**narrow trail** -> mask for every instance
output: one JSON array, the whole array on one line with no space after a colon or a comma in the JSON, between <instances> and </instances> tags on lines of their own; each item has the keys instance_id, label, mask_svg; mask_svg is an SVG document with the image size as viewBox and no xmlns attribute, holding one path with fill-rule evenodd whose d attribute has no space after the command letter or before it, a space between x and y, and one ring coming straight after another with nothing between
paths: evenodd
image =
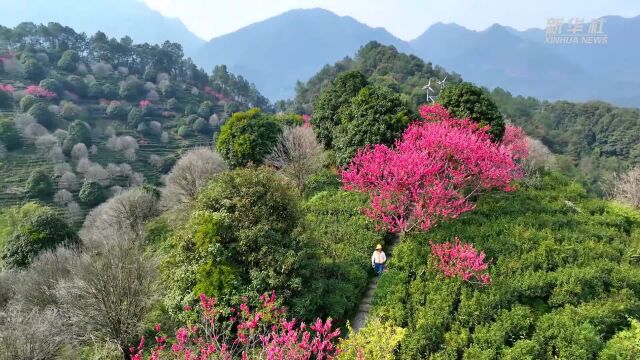
<instances>
[{"instance_id":1,"label":"narrow trail","mask_svg":"<svg viewBox=\"0 0 640 360\"><path fill-rule=\"evenodd\" d=\"M374 276L370 281L367 289L360 303L359 307L355 316L351 322L352 327L354 332L358 332L365 324L372 306L372 301L380 276ZM387 258L386 264L388 264L392 256L393 249L399 241L399 236L395 235L389 243L388 242L383 250Z\"/></svg>"}]
</instances>

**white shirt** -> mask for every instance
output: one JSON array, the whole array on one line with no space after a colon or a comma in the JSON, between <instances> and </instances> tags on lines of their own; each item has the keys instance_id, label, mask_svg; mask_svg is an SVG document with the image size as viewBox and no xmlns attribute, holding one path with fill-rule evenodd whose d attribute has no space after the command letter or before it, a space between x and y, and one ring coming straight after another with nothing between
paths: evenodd
<instances>
[{"instance_id":1,"label":"white shirt","mask_svg":"<svg viewBox=\"0 0 640 360\"><path fill-rule=\"evenodd\" d=\"M386 261L386 256L384 252L383 251L377 252L379 251L374 251L371 258L372 265L374 265L377 263L385 263Z\"/></svg>"}]
</instances>

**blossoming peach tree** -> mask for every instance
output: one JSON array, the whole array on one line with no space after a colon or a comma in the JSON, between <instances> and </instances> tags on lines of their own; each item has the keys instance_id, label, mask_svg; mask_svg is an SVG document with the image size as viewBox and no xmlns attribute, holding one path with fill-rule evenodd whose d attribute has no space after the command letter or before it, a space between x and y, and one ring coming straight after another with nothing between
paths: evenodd
<instances>
[{"instance_id":1,"label":"blossoming peach tree","mask_svg":"<svg viewBox=\"0 0 640 360\"><path fill-rule=\"evenodd\" d=\"M511 182L525 175L518 161L527 155L523 147L524 133L512 126L507 134L507 142L495 143L488 133L489 129L467 119L456 119L440 104L422 106L419 110L422 120L412 123L393 147L374 145L360 150L341 174L344 189L368 193L371 205L364 210L366 215L375 220L387 231L402 233L419 230L426 231L443 220L454 219L474 208L472 199L483 191L495 190L512 191ZM437 267L447 276L461 275L463 280L468 281L478 273L486 270L487 266L477 264L484 263L484 254L476 252L473 246L461 246L457 240L455 245L433 246L433 255L439 261ZM481 282L488 283L491 277L478 275Z\"/></svg>"},{"instance_id":2,"label":"blossoming peach tree","mask_svg":"<svg viewBox=\"0 0 640 360\"><path fill-rule=\"evenodd\" d=\"M335 345L340 333L338 329L332 329L331 319L324 321L318 319L310 325L287 319L285 309L277 306L275 294L263 294L259 305L252 310L246 299L239 307L224 308L217 303L216 299L201 295L199 305L193 309L187 305L184 310L185 324L175 331L175 337L171 340L162 331L160 325L156 325L155 345L145 353L144 337L137 346L129 349L133 360L149 359L154 360L168 359L193 360L231 359L300 360L314 359L323 360L333 359L339 352Z\"/></svg>"}]
</instances>

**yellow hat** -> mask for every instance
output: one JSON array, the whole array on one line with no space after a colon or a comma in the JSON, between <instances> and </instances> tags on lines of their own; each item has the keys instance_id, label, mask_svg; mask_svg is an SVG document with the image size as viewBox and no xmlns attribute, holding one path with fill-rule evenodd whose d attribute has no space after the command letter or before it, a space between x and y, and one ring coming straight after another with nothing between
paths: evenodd
<instances>
[{"instance_id":1,"label":"yellow hat","mask_svg":"<svg viewBox=\"0 0 640 360\"><path fill-rule=\"evenodd\" d=\"M376 250L381 250L382 249L382 245L380 244L379 243L376 247Z\"/></svg>"}]
</instances>

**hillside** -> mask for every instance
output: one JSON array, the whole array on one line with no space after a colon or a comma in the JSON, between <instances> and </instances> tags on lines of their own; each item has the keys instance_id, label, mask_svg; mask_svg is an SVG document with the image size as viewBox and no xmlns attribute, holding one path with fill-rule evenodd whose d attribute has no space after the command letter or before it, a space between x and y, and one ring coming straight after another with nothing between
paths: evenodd
<instances>
[{"instance_id":1,"label":"hillside","mask_svg":"<svg viewBox=\"0 0 640 360\"><path fill-rule=\"evenodd\" d=\"M63 208L76 221L81 220L85 211L96 204L79 198L82 184L97 181L104 192L112 194L144 182L158 185L162 175L168 172L182 151L195 146L212 144L214 134L232 112L255 106L268 108L268 101L258 93L254 86L243 79L227 72L225 67L217 67L211 77L184 58L179 44L166 43L162 45L135 44L109 39L101 33L89 38L70 29L52 23L48 26L4 28L0 37L0 43L12 42L12 48L4 52L0 74L2 98L0 105L2 122L0 169L5 173L0 182L0 207L15 205L30 199L39 199ZM43 170L53 187L39 194L29 190L28 180L36 169ZM64 39L70 49L58 47Z\"/></svg>"},{"instance_id":2,"label":"hillside","mask_svg":"<svg viewBox=\"0 0 640 360\"><path fill-rule=\"evenodd\" d=\"M398 327L406 329L406 334L399 342L396 359L440 359L444 358L487 359L595 359L634 358L632 347L620 347L621 339L611 339L640 315L638 268L633 259L640 249L640 219L638 213L617 204L594 199L586 195L582 187L558 175L548 174L531 186L523 186L513 193L494 193L483 198L474 211L427 233L406 236L394 250L394 257L388 272L380 281L374 299L373 314L383 321L379 328ZM430 241L437 243L451 241L454 234L463 242L471 242L484 251L490 264L491 284L486 286L445 278L435 270L434 256L430 252Z\"/></svg>"},{"instance_id":3,"label":"hillside","mask_svg":"<svg viewBox=\"0 0 640 360\"><path fill-rule=\"evenodd\" d=\"M161 44L165 41L175 42L182 45L187 56L191 56L206 42L190 32L182 22L176 18L168 18L149 8L143 1L135 0L99 0L87 2L68 0L57 1L53 7L50 2L45 0L27 0L25 1L8 1L3 3L3 10L0 14L0 24L6 26L13 27L23 22L40 23L58 22L74 28L76 31L91 34L101 31L118 39L127 36L133 39L134 43L142 43ZM213 67L206 69L210 71Z\"/></svg>"},{"instance_id":4,"label":"hillside","mask_svg":"<svg viewBox=\"0 0 640 360\"><path fill-rule=\"evenodd\" d=\"M611 173L624 171L640 163L638 144L640 131L640 113L637 109L617 107L600 101L581 103L541 101L533 97L515 96L499 87L490 92L492 97L507 120L523 127L529 136L540 140L554 153L560 155L557 164L564 172L584 181L590 190L603 195L607 180ZM339 74L351 70L361 71L374 83L389 87L403 94L414 108L426 102L426 91L421 88L431 79L433 90L440 91L435 82L447 76L446 83L450 84L461 81L460 75L448 73L442 68L424 62L415 56L404 54L391 47L375 43L370 43L361 48L355 56L325 67L307 81L298 85L296 98L292 102L275 104L295 111L312 112L314 103L321 91L330 85Z\"/></svg>"}]
</instances>

